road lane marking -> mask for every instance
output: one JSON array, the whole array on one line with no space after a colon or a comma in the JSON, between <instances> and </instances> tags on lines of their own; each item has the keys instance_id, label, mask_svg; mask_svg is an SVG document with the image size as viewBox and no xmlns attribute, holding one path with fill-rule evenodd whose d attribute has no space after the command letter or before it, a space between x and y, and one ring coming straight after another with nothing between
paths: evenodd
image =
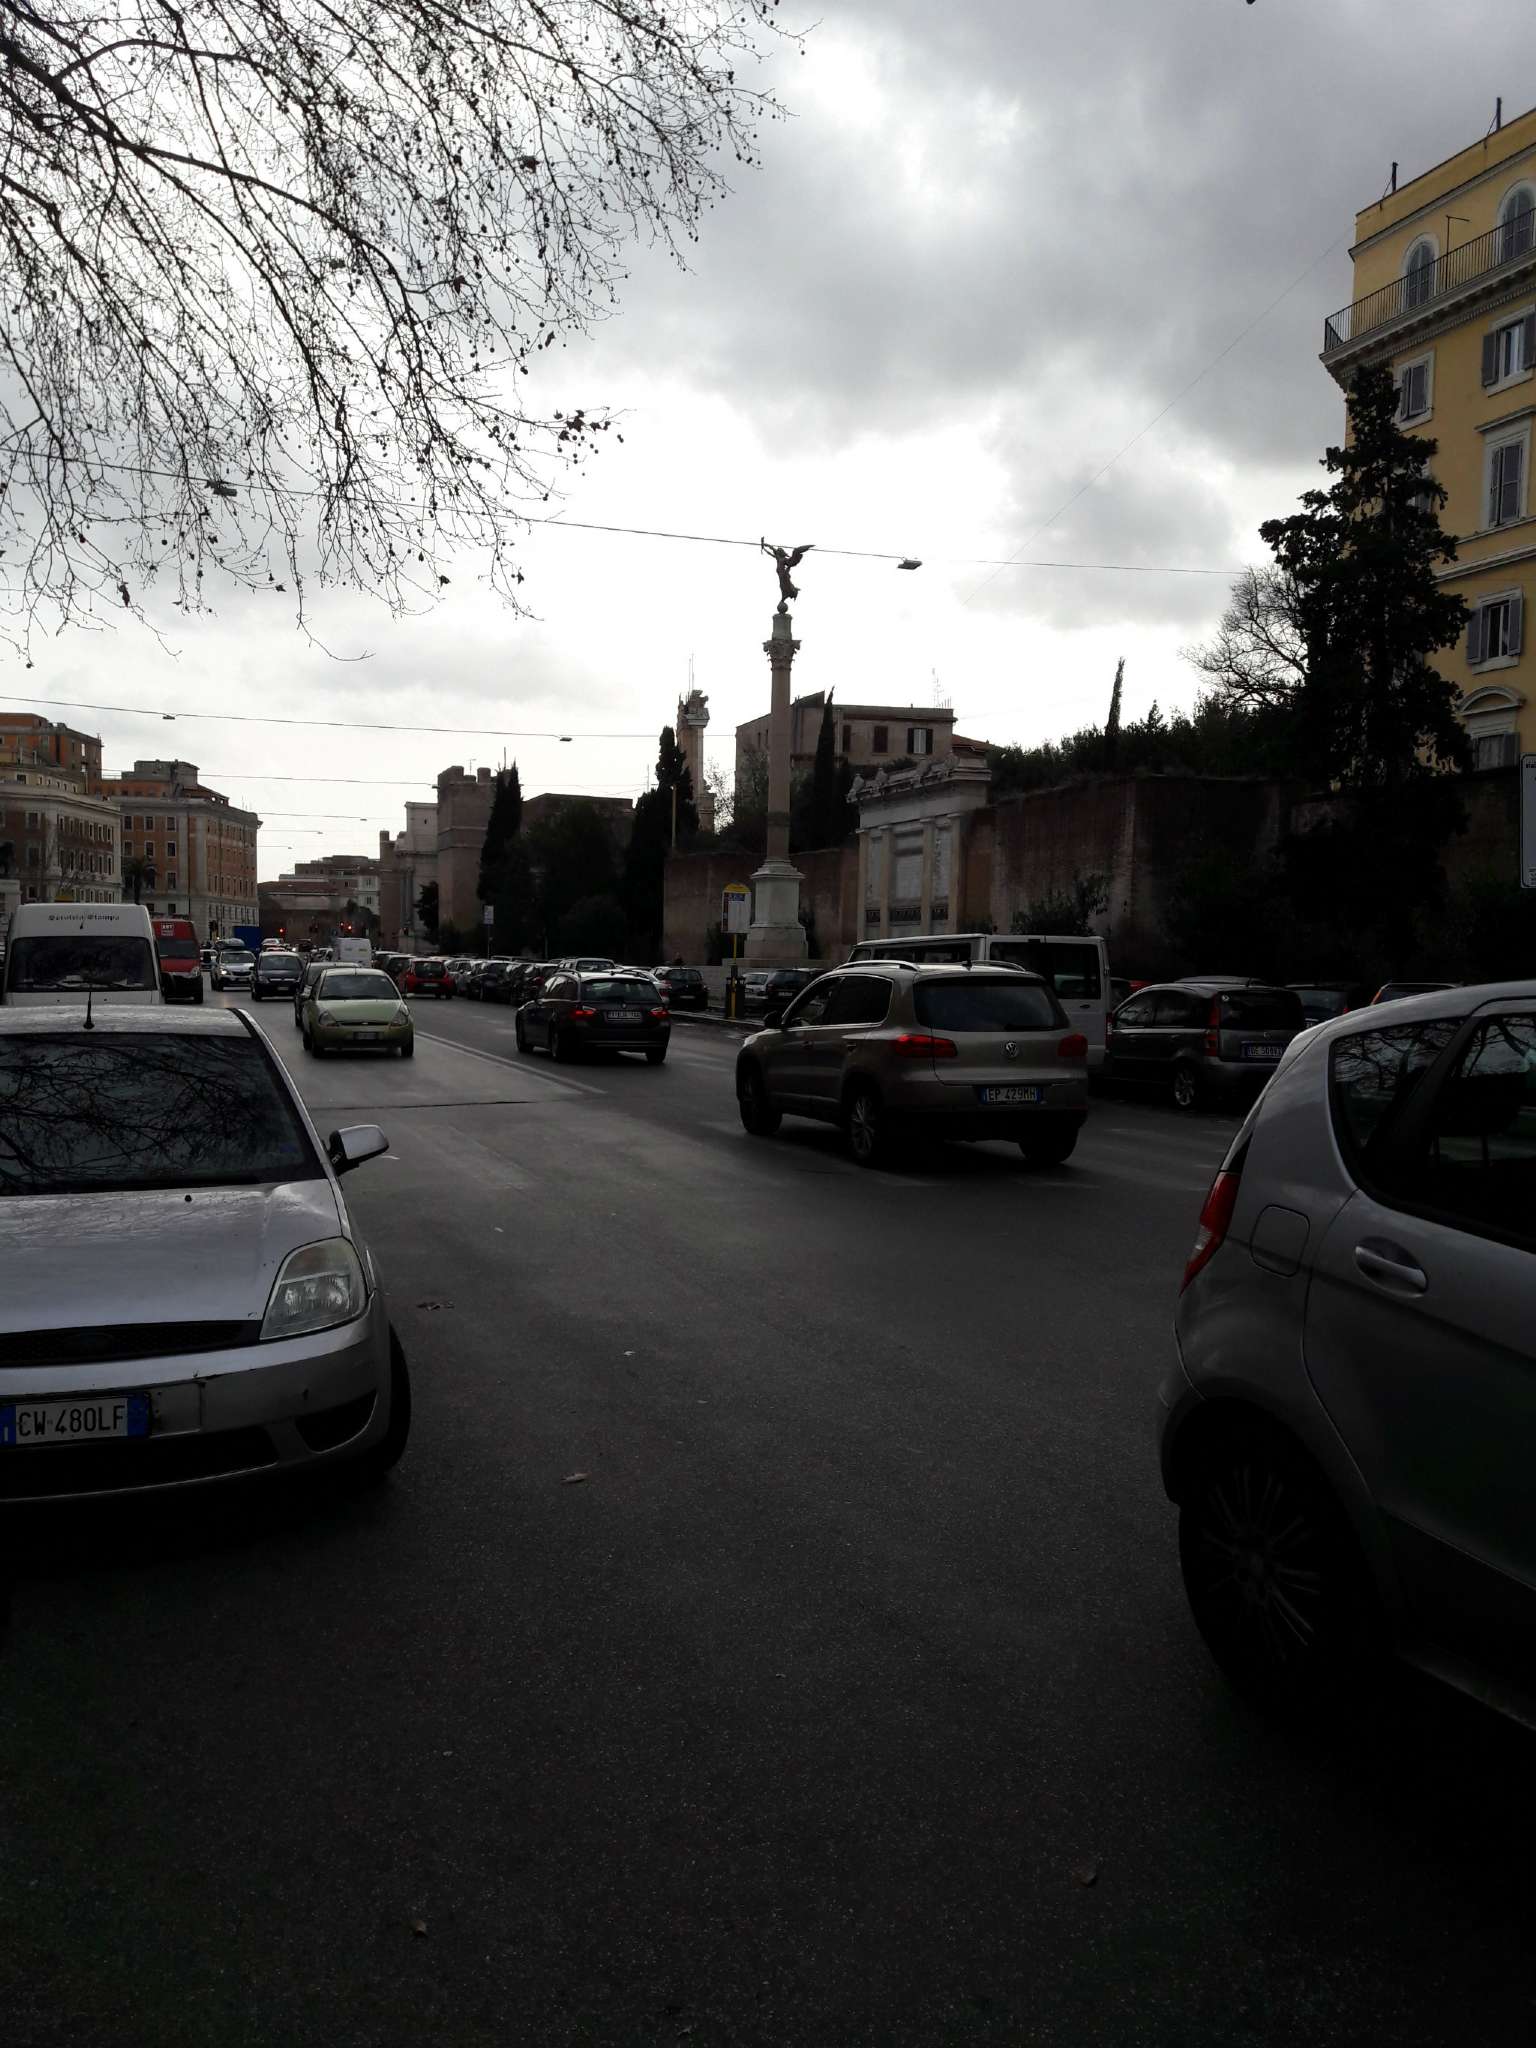
<instances>
[{"instance_id":1,"label":"road lane marking","mask_svg":"<svg viewBox=\"0 0 1536 2048\"><path fill-rule=\"evenodd\" d=\"M471 1057L506 1066L523 1074L529 1081L538 1085L601 1097L606 1092L592 1085L561 1075L534 1073L526 1055L514 1059L495 1053L474 1048L459 1042L423 1032L418 1028L415 1035L426 1042L439 1045Z\"/></svg>"}]
</instances>

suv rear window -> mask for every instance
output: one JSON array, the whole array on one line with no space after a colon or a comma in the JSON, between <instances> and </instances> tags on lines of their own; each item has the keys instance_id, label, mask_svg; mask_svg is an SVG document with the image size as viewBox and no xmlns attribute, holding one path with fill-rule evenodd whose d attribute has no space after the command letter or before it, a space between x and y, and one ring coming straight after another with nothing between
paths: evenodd
<instances>
[{"instance_id":1,"label":"suv rear window","mask_svg":"<svg viewBox=\"0 0 1536 2048\"><path fill-rule=\"evenodd\" d=\"M1304 1029L1305 1019L1300 998L1294 991L1287 989L1259 989L1224 992L1221 996L1221 1028L1249 1031L1279 1030L1294 1033Z\"/></svg>"},{"instance_id":2,"label":"suv rear window","mask_svg":"<svg viewBox=\"0 0 1536 2048\"><path fill-rule=\"evenodd\" d=\"M654 1004L658 993L654 985L638 978L615 978L585 978L580 983L580 997L584 1000L638 1007Z\"/></svg>"},{"instance_id":3,"label":"suv rear window","mask_svg":"<svg viewBox=\"0 0 1536 2048\"><path fill-rule=\"evenodd\" d=\"M73 1033L68 1036L19 1036L0 1039L0 1196L137 1188L182 1188L290 1181L317 1177L323 1172L298 1116L259 1047L249 1039L186 1037L171 1034Z\"/></svg>"},{"instance_id":4,"label":"suv rear window","mask_svg":"<svg viewBox=\"0 0 1536 2048\"><path fill-rule=\"evenodd\" d=\"M949 1032L1004 1032L1062 1028L1066 1022L1053 994L1047 987L1013 977L990 979L971 974L967 978L915 983L914 1010L917 1022L928 1028Z\"/></svg>"}]
</instances>

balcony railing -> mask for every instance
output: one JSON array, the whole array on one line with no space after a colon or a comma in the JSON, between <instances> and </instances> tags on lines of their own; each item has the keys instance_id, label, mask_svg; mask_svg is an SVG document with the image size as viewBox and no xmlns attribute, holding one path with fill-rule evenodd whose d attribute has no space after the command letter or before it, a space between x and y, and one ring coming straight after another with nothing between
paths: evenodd
<instances>
[{"instance_id":1,"label":"balcony railing","mask_svg":"<svg viewBox=\"0 0 1536 2048\"><path fill-rule=\"evenodd\" d=\"M1481 276L1491 274L1530 256L1536 244L1536 207L1514 214L1495 228L1410 271L1398 279L1333 314L1325 322L1324 355L1334 351L1409 312L1425 308Z\"/></svg>"}]
</instances>

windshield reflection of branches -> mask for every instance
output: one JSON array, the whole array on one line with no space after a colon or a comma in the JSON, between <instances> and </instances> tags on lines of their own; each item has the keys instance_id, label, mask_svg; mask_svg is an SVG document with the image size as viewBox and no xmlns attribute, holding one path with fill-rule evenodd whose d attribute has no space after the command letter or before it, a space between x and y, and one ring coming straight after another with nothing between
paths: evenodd
<instances>
[{"instance_id":1,"label":"windshield reflection of branches","mask_svg":"<svg viewBox=\"0 0 1536 2048\"><path fill-rule=\"evenodd\" d=\"M27 1194L92 1189L229 1185L312 1177L321 1170L295 1113L253 1044L114 1033L107 1036L0 1040L0 1192Z\"/></svg>"},{"instance_id":2,"label":"windshield reflection of branches","mask_svg":"<svg viewBox=\"0 0 1536 2048\"><path fill-rule=\"evenodd\" d=\"M157 985L157 972L147 941L140 937L107 935L98 933L57 933L18 937L12 942L9 984L13 990L37 992L62 989L153 990Z\"/></svg>"},{"instance_id":3,"label":"windshield reflection of branches","mask_svg":"<svg viewBox=\"0 0 1536 2048\"><path fill-rule=\"evenodd\" d=\"M1338 1040L1334 1050L1333 1077L1351 1137L1360 1145L1382 1144L1413 1092L1414 1086L1456 1034L1460 1020L1445 1019L1429 1023L1395 1026Z\"/></svg>"}]
</instances>

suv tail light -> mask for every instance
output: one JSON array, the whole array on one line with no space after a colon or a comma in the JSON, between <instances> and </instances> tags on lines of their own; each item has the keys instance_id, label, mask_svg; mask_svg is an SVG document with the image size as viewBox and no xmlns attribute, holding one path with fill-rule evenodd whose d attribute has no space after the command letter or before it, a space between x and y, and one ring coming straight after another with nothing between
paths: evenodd
<instances>
[{"instance_id":1,"label":"suv tail light","mask_svg":"<svg viewBox=\"0 0 1536 2048\"><path fill-rule=\"evenodd\" d=\"M1063 1037L1057 1047L1058 1057L1064 1059L1086 1059L1088 1051L1088 1040L1084 1034L1075 1032Z\"/></svg>"},{"instance_id":2,"label":"suv tail light","mask_svg":"<svg viewBox=\"0 0 1536 2048\"><path fill-rule=\"evenodd\" d=\"M956 1045L949 1039L919 1032L902 1032L893 1042L892 1051L899 1057L918 1059L957 1058L959 1053Z\"/></svg>"},{"instance_id":3,"label":"suv tail light","mask_svg":"<svg viewBox=\"0 0 1536 2048\"><path fill-rule=\"evenodd\" d=\"M1212 998L1210 1006L1204 1038L1204 1052L1213 1057L1219 1056L1220 1012L1221 1000L1219 996Z\"/></svg>"},{"instance_id":4,"label":"suv tail light","mask_svg":"<svg viewBox=\"0 0 1536 2048\"><path fill-rule=\"evenodd\" d=\"M590 1021L596 1017L597 1011L590 1007L576 1007L569 1013L571 1021Z\"/></svg>"},{"instance_id":5,"label":"suv tail light","mask_svg":"<svg viewBox=\"0 0 1536 2048\"><path fill-rule=\"evenodd\" d=\"M666 1007L653 1007L649 1013L651 1018L657 1020L665 1020L668 1016L668 1011Z\"/></svg>"},{"instance_id":6,"label":"suv tail light","mask_svg":"<svg viewBox=\"0 0 1536 2048\"><path fill-rule=\"evenodd\" d=\"M1196 1236L1185 1269L1180 1292L1184 1290L1211 1259L1224 1241L1230 1226L1240 1183L1242 1160L1240 1156L1225 1163L1215 1176L1200 1214Z\"/></svg>"}]
</instances>

